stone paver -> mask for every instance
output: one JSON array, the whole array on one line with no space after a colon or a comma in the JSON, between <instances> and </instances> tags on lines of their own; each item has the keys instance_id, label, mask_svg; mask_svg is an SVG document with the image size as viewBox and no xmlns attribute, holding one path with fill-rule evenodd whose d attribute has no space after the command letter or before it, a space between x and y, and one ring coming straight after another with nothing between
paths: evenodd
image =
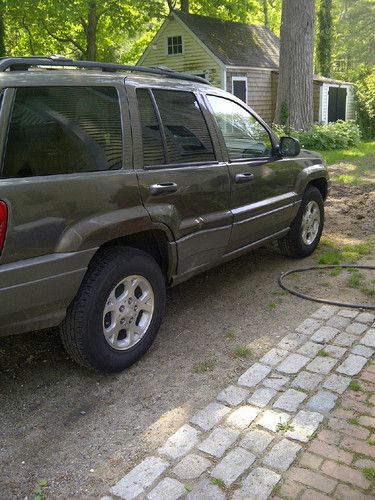
<instances>
[{"instance_id":1,"label":"stone paver","mask_svg":"<svg viewBox=\"0 0 375 500\"><path fill-rule=\"evenodd\" d=\"M258 408L252 406L246 405L247 406L242 406L233 412L227 419L227 424L232 427L242 430L248 427L251 423L257 416L261 410Z\"/></svg>"},{"instance_id":2,"label":"stone paver","mask_svg":"<svg viewBox=\"0 0 375 500\"><path fill-rule=\"evenodd\" d=\"M273 435L265 431L259 430L255 430L247 432L244 437L240 443L240 446L250 451L256 455L260 454L266 449L273 439Z\"/></svg>"},{"instance_id":3,"label":"stone paver","mask_svg":"<svg viewBox=\"0 0 375 500\"><path fill-rule=\"evenodd\" d=\"M279 481L281 477L279 474L263 467L259 467L254 469L243 482L241 489L236 491L233 496L233 500L241 500L245 499L254 500L266 500L271 494L273 489Z\"/></svg>"},{"instance_id":4,"label":"stone paver","mask_svg":"<svg viewBox=\"0 0 375 500\"><path fill-rule=\"evenodd\" d=\"M277 374L273 374L267 378L263 381L263 385L266 387L275 389L277 391L279 390L286 385L289 381L289 377L284 376Z\"/></svg>"},{"instance_id":5,"label":"stone paver","mask_svg":"<svg viewBox=\"0 0 375 500\"><path fill-rule=\"evenodd\" d=\"M287 350L273 348L260 359L260 363L270 366L274 367L275 366L281 361L289 354Z\"/></svg>"},{"instance_id":6,"label":"stone paver","mask_svg":"<svg viewBox=\"0 0 375 500\"><path fill-rule=\"evenodd\" d=\"M158 449L160 456L149 456L124 476L110 491L114 496L126 499L172 500L184 497L190 500L268 499L272 494L272 499L328 500L333 497L351 500L375 497L375 489L362 472L363 467L375 468L375 395L375 364L369 359L375 355L375 316L369 313L323 306L243 373L238 380L219 392L214 401L198 411ZM358 376L358 387L349 385L354 376ZM282 478L277 494L273 489Z\"/></svg>"},{"instance_id":7,"label":"stone paver","mask_svg":"<svg viewBox=\"0 0 375 500\"><path fill-rule=\"evenodd\" d=\"M277 393L278 392L274 389L265 387L260 387L262 388L257 389L248 400L248 402L257 406L261 407L265 407L270 401Z\"/></svg>"},{"instance_id":8,"label":"stone paver","mask_svg":"<svg viewBox=\"0 0 375 500\"><path fill-rule=\"evenodd\" d=\"M222 489L218 486L214 484L207 478L201 480L198 484L186 497L187 500L225 500L226 496ZM163 499L167 500L167 498Z\"/></svg>"},{"instance_id":9,"label":"stone paver","mask_svg":"<svg viewBox=\"0 0 375 500\"><path fill-rule=\"evenodd\" d=\"M184 457L172 470L175 475L183 480L195 479L202 475L212 464L212 462L206 458L196 454L191 454Z\"/></svg>"},{"instance_id":10,"label":"stone paver","mask_svg":"<svg viewBox=\"0 0 375 500\"><path fill-rule=\"evenodd\" d=\"M168 497L168 500L176 500L186 493L186 491L183 484L176 480L168 477L166 477L146 496L150 500L164 500Z\"/></svg>"},{"instance_id":11,"label":"stone paver","mask_svg":"<svg viewBox=\"0 0 375 500\"><path fill-rule=\"evenodd\" d=\"M305 371L301 371L293 381L292 386L303 389L307 391L310 391L316 388L323 380L323 376L318 374L312 373Z\"/></svg>"},{"instance_id":12,"label":"stone paver","mask_svg":"<svg viewBox=\"0 0 375 500\"><path fill-rule=\"evenodd\" d=\"M297 414L290 422L291 429L286 432L284 436L303 442L307 442L316 430L321 422L322 422L324 417L320 413L302 410L297 413Z\"/></svg>"},{"instance_id":13,"label":"stone paver","mask_svg":"<svg viewBox=\"0 0 375 500\"><path fill-rule=\"evenodd\" d=\"M331 411L334 407L338 396L330 391L321 390L316 394L307 402L306 406L309 410L316 411L323 413L327 413Z\"/></svg>"},{"instance_id":14,"label":"stone paver","mask_svg":"<svg viewBox=\"0 0 375 500\"><path fill-rule=\"evenodd\" d=\"M288 374L294 374L298 372L302 368L311 360L305 356L299 354L293 353L295 354L291 354L286 358L277 366L277 371Z\"/></svg>"},{"instance_id":15,"label":"stone paver","mask_svg":"<svg viewBox=\"0 0 375 500\"><path fill-rule=\"evenodd\" d=\"M306 367L307 370L320 374L328 374L337 363L337 359L329 357L318 356L312 360Z\"/></svg>"},{"instance_id":16,"label":"stone paver","mask_svg":"<svg viewBox=\"0 0 375 500\"><path fill-rule=\"evenodd\" d=\"M213 469L212 474L213 477L220 479L224 482L227 487L231 485L234 481L252 465L256 458L253 454L248 451L241 448L236 448L228 453L217 466Z\"/></svg>"},{"instance_id":17,"label":"stone paver","mask_svg":"<svg viewBox=\"0 0 375 500\"><path fill-rule=\"evenodd\" d=\"M321 343L325 343L330 341L334 339L340 331L336 328L330 327L325 326L318 329L311 338L314 342Z\"/></svg>"},{"instance_id":18,"label":"stone paver","mask_svg":"<svg viewBox=\"0 0 375 500\"><path fill-rule=\"evenodd\" d=\"M160 453L165 455L169 458L174 459L181 457L187 453L198 443L201 432L187 424L185 424L174 434L168 439L163 447L159 449Z\"/></svg>"},{"instance_id":19,"label":"stone paver","mask_svg":"<svg viewBox=\"0 0 375 500\"><path fill-rule=\"evenodd\" d=\"M295 459L297 454L301 449L300 445L294 442L287 439L283 439L275 445L263 459L262 464L272 469L279 471L284 471L288 470L288 469Z\"/></svg>"},{"instance_id":20,"label":"stone paver","mask_svg":"<svg viewBox=\"0 0 375 500\"><path fill-rule=\"evenodd\" d=\"M346 390L349 385L351 381L351 378L349 377L344 376L335 374L331 374L324 383L323 386L325 388L333 391L337 393L341 394Z\"/></svg>"},{"instance_id":21,"label":"stone paver","mask_svg":"<svg viewBox=\"0 0 375 500\"><path fill-rule=\"evenodd\" d=\"M350 354L344 361L343 363L336 368L337 372L352 376L358 374L367 362L367 359L361 356L354 355Z\"/></svg>"},{"instance_id":22,"label":"stone paver","mask_svg":"<svg viewBox=\"0 0 375 500\"><path fill-rule=\"evenodd\" d=\"M133 469L112 488L111 493L127 500L135 498L144 492L146 488L152 484L168 467L168 462L156 457L147 458Z\"/></svg>"},{"instance_id":23,"label":"stone paver","mask_svg":"<svg viewBox=\"0 0 375 500\"><path fill-rule=\"evenodd\" d=\"M218 400L231 406L235 406L241 403L245 400L249 393L249 391L243 388L232 385L230 385L218 394L217 398Z\"/></svg>"},{"instance_id":24,"label":"stone paver","mask_svg":"<svg viewBox=\"0 0 375 500\"><path fill-rule=\"evenodd\" d=\"M301 403L305 400L307 396L304 392L298 391L294 389L288 389L276 400L273 406L276 408L285 410L289 412L295 412Z\"/></svg>"},{"instance_id":25,"label":"stone paver","mask_svg":"<svg viewBox=\"0 0 375 500\"><path fill-rule=\"evenodd\" d=\"M198 444L198 449L210 455L220 458L224 454L227 449L233 445L239 436L239 432L232 429L227 428L223 427L218 427L212 431L210 435L199 445Z\"/></svg>"},{"instance_id":26,"label":"stone paver","mask_svg":"<svg viewBox=\"0 0 375 500\"><path fill-rule=\"evenodd\" d=\"M369 347L375 348L375 329L371 328L373 329L369 329L368 331L362 339L360 343L365 345Z\"/></svg>"},{"instance_id":27,"label":"stone paver","mask_svg":"<svg viewBox=\"0 0 375 500\"><path fill-rule=\"evenodd\" d=\"M229 413L230 409L224 405L216 402L212 402L204 408L196 413L190 420L190 422L200 427L206 431L212 428L228 413Z\"/></svg>"},{"instance_id":28,"label":"stone paver","mask_svg":"<svg viewBox=\"0 0 375 500\"><path fill-rule=\"evenodd\" d=\"M356 322L355 322L351 324L346 328L346 332L350 334L356 335L360 335L367 329L367 325L362 323Z\"/></svg>"},{"instance_id":29,"label":"stone paver","mask_svg":"<svg viewBox=\"0 0 375 500\"><path fill-rule=\"evenodd\" d=\"M271 370L271 368L265 365L258 363L253 364L246 372L239 377L238 382L239 384L244 386L251 387L255 386L269 374Z\"/></svg>"},{"instance_id":30,"label":"stone paver","mask_svg":"<svg viewBox=\"0 0 375 500\"><path fill-rule=\"evenodd\" d=\"M283 412L279 412L272 410L265 410L262 414L258 421L258 424L265 428L266 428L276 433L279 429L280 425L286 424L290 420L291 416L287 413Z\"/></svg>"}]
</instances>

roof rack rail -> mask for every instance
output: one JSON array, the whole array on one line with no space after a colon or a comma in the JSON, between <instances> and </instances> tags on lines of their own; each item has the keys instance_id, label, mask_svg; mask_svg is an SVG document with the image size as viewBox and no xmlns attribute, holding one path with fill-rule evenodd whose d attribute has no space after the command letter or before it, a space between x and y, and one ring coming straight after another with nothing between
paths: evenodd
<instances>
[{"instance_id":1,"label":"roof rack rail","mask_svg":"<svg viewBox=\"0 0 375 500\"><path fill-rule=\"evenodd\" d=\"M144 73L184 80L208 84L210 84L207 80L198 76L188 74L174 71L164 67L151 67L124 65L112 63L92 61L78 61L66 58L62 56L32 56L28 57L18 57L0 58L0 73L7 70L14 71L24 71L33 66L48 66L73 67L89 69L100 69L106 72L126 71Z\"/></svg>"}]
</instances>

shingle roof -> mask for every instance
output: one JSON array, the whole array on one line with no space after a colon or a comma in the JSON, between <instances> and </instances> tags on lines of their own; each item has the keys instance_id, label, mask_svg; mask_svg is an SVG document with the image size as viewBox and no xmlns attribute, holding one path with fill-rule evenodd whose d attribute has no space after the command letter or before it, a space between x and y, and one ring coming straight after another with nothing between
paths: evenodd
<instances>
[{"instance_id":1,"label":"shingle roof","mask_svg":"<svg viewBox=\"0 0 375 500\"><path fill-rule=\"evenodd\" d=\"M210 50L215 55L226 65L232 66L256 67L277 69L279 65L279 51L280 45L278 37L267 27L261 26L250 25L243 23L224 21L219 19L191 14L183 13L179 11L174 11L175 15L189 27L194 33Z\"/></svg>"}]
</instances>

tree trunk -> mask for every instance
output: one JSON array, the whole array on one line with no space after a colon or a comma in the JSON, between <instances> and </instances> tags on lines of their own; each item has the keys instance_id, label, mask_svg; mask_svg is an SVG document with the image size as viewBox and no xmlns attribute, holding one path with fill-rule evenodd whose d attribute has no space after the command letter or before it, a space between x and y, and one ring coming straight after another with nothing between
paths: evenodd
<instances>
[{"instance_id":1,"label":"tree trunk","mask_svg":"<svg viewBox=\"0 0 375 500\"><path fill-rule=\"evenodd\" d=\"M189 13L189 0L181 0L181 11L187 13Z\"/></svg>"},{"instance_id":2,"label":"tree trunk","mask_svg":"<svg viewBox=\"0 0 375 500\"><path fill-rule=\"evenodd\" d=\"M98 17L96 7L96 2L92 1L89 5L88 16L88 20L85 31L86 35L87 48L86 55L87 59L95 61L97 56L97 33Z\"/></svg>"},{"instance_id":3,"label":"tree trunk","mask_svg":"<svg viewBox=\"0 0 375 500\"><path fill-rule=\"evenodd\" d=\"M263 4L264 20L264 25L267 27L269 27L269 23L268 6L268 0L263 0Z\"/></svg>"},{"instance_id":4,"label":"tree trunk","mask_svg":"<svg viewBox=\"0 0 375 500\"><path fill-rule=\"evenodd\" d=\"M285 124L297 130L309 130L313 122L313 64L315 29L315 0L283 0L282 9L280 56L278 89L275 122L279 124Z\"/></svg>"}]
</instances>

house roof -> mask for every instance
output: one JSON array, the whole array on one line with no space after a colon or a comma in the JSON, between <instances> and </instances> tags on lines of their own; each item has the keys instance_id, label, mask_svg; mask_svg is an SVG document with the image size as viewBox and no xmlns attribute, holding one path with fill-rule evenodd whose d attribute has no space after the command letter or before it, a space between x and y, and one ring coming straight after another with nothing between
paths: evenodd
<instances>
[{"instance_id":1,"label":"house roof","mask_svg":"<svg viewBox=\"0 0 375 500\"><path fill-rule=\"evenodd\" d=\"M278 38L268 27L251 25L243 23L225 21L215 18L184 13L179 11L174 11L175 15L207 46L209 50L227 66L254 67L276 69L279 65L279 53L280 43Z\"/></svg>"}]
</instances>

